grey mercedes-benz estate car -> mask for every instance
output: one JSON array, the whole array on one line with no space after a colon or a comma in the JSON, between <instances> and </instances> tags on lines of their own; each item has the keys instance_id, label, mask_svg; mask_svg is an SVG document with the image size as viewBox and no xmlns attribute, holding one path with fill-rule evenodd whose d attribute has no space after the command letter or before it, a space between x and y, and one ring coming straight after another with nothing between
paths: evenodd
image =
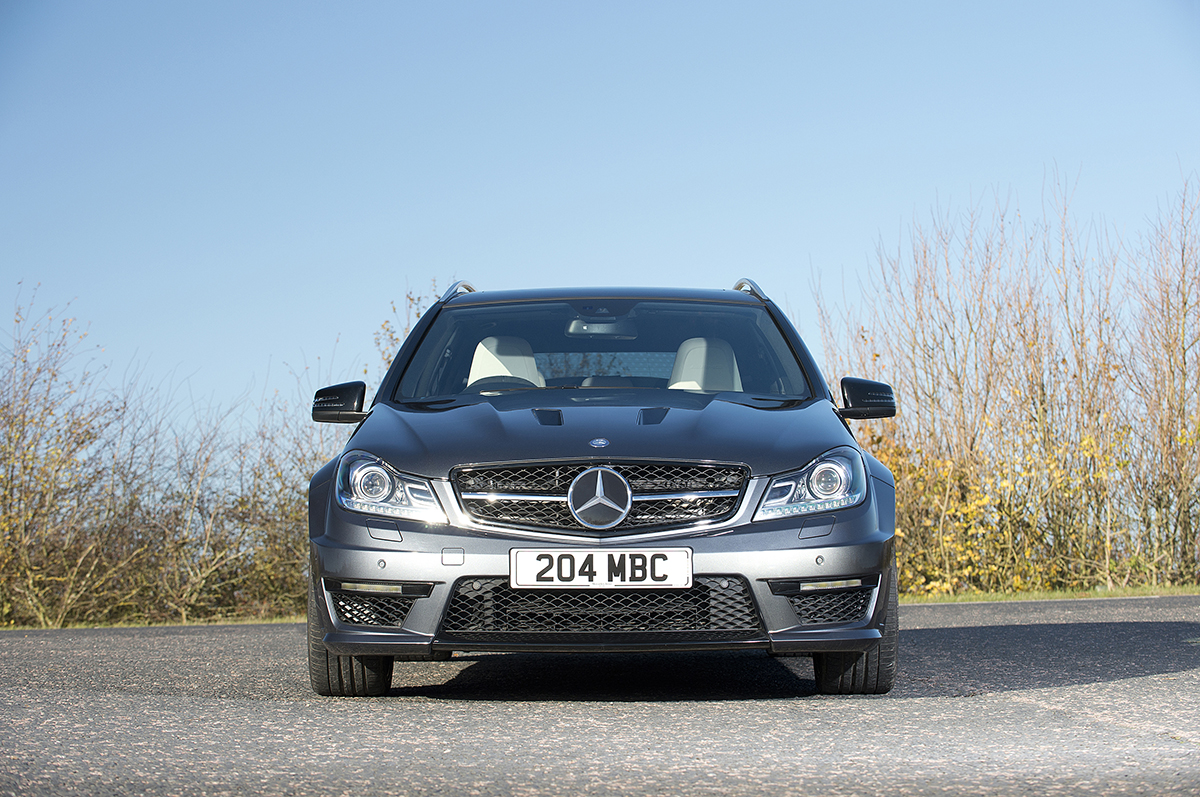
<instances>
[{"instance_id":1,"label":"grey mercedes-benz estate car","mask_svg":"<svg viewBox=\"0 0 1200 797\"><path fill-rule=\"evenodd\" d=\"M884 693L894 684L898 640L893 476L857 443L846 421L895 415L892 388L875 381L843 378L839 408L806 347L783 314L752 281L740 280L733 290L631 289L480 291L458 282L417 322L366 410L364 383L353 382L318 390L312 407L315 421L357 424L342 454L315 473L310 486L309 666L313 689L324 696L386 694L395 660L445 660L455 651L631 652L760 649L775 655L811 655L818 689L826 693Z\"/></svg>"}]
</instances>

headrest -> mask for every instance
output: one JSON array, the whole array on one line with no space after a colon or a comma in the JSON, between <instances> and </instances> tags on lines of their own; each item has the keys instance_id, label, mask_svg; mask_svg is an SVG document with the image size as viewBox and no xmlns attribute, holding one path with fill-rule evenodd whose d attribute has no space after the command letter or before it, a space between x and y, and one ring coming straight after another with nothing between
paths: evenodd
<instances>
[{"instance_id":1,"label":"headrest","mask_svg":"<svg viewBox=\"0 0 1200 797\"><path fill-rule=\"evenodd\" d=\"M742 391L740 376L733 350L729 343L723 339L695 337L684 341L678 348L668 388L715 392L720 391Z\"/></svg>"},{"instance_id":2,"label":"headrest","mask_svg":"<svg viewBox=\"0 0 1200 797\"><path fill-rule=\"evenodd\" d=\"M545 387L544 379L538 370L530 344L522 338L507 336L491 336L480 341L475 350L468 378L468 385L484 378L498 376L511 376L524 379L539 387Z\"/></svg>"}]
</instances>

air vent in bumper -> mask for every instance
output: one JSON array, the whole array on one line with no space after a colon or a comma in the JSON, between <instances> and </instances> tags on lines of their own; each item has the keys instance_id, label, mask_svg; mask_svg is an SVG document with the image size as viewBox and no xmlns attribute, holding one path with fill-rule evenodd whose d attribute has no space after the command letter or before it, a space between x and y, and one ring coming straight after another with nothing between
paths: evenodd
<instances>
[{"instance_id":1,"label":"air vent in bumper","mask_svg":"<svg viewBox=\"0 0 1200 797\"><path fill-rule=\"evenodd\" d=\"M787 597L801 625L814 625L849 624L865 622L879 581L878 575L833 582L793 581L770 581L771 593Z\"/></svg>"},{"instance_id":2,"label":"air vent in bumper","mask_svg":"<svg viewBox=\"0 0 1200 797\"><path fill-rule=\"evenodd\" d=\"M416 599L430 596L434 584L423 582L352 582L326 579L325 584L336 619L343 624L369 626L402 627Z\"/></svg>"},{"instance_id":3,"label":"air vent in bumper","mask_svg":"<svg viewBox=\"0 0 1200 797\"><path fill-rule=\"evenodd\" d=\"M506 578L486 577L464 578L457 582L437 640L444 642L568 644L628 642L709 642L757 639L765 637L747 582L736 576L698 576L690 589L675 590L635 589L603 590L513 590Z\"/></svg>"}]
</instances>

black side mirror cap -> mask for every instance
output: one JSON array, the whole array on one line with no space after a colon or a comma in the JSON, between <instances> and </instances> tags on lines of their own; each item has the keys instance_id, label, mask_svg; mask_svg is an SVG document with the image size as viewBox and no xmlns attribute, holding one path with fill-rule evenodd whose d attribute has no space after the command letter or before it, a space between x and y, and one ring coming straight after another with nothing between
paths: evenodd
<instances>
[{"instance_id":1,"label":"black side mirror cap","mask_svg":"<svg viewBox=\"0 0 1200 797\"><path fill-rule=\"evenodd\" d=\"M843 398L843 408L837 410L842 418L860 420L892 417L896 415L897 409L894 392L891 386L884 383L852 377L845 377L840 382Z\"/></svg>"},{"instance_id":2,"label":"black side mirror cap","mask_svg":"<svg viewBox=\"0 0 1200 797\"><path fill-rule=\"evenodd\" d=\"M334 423L357 423L366 418L369 413L362 410L365 401L366 385L359 380L326 387L315 392L312 408L312 419L317 422Z\"/></svg>"}]
</instances>

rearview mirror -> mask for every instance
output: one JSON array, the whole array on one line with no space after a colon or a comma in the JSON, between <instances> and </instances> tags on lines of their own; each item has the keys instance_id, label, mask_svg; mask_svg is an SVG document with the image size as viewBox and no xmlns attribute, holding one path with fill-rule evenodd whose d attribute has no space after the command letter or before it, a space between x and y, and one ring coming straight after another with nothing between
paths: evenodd
<instances>
[{"instance_id":1,"label":"rearview mirror","mask_svg":"<svg viewBox=\"0 0 1200 797\"><path fill-rule=\"evenodd\" d=\"M891 386L884 383L858 378L846 377L841 380L843 407L838 411L842 418L860 420L892 417L896 415L897 410L894 392Z\"/></svg>"},{"instance_id":2,"label":"rearview mirror","mask_svg":"<svg viewBox=\"0 0 1200 797\"><path fill-rule=\"evenodd\" d=\"M569 337L600 338L611 338L625 340L632 340L637 338L637 329L635 323L627 318L588 318L580 317L572 320L567 327L565 334Z\"/></svg>"},{"instance_id":3,"label":"rearview mirror","mask_svg":"<svg viewBox=\"0 0 1200 797\"><path fill-rule=\"evenodd\" d=\"M338 423L359 423L370 413L362 411L365 400L366 384L360 381L354 381L323 388L315 392L312 408L312 417L315 422Z\"/></svg>"}]
</instances>

